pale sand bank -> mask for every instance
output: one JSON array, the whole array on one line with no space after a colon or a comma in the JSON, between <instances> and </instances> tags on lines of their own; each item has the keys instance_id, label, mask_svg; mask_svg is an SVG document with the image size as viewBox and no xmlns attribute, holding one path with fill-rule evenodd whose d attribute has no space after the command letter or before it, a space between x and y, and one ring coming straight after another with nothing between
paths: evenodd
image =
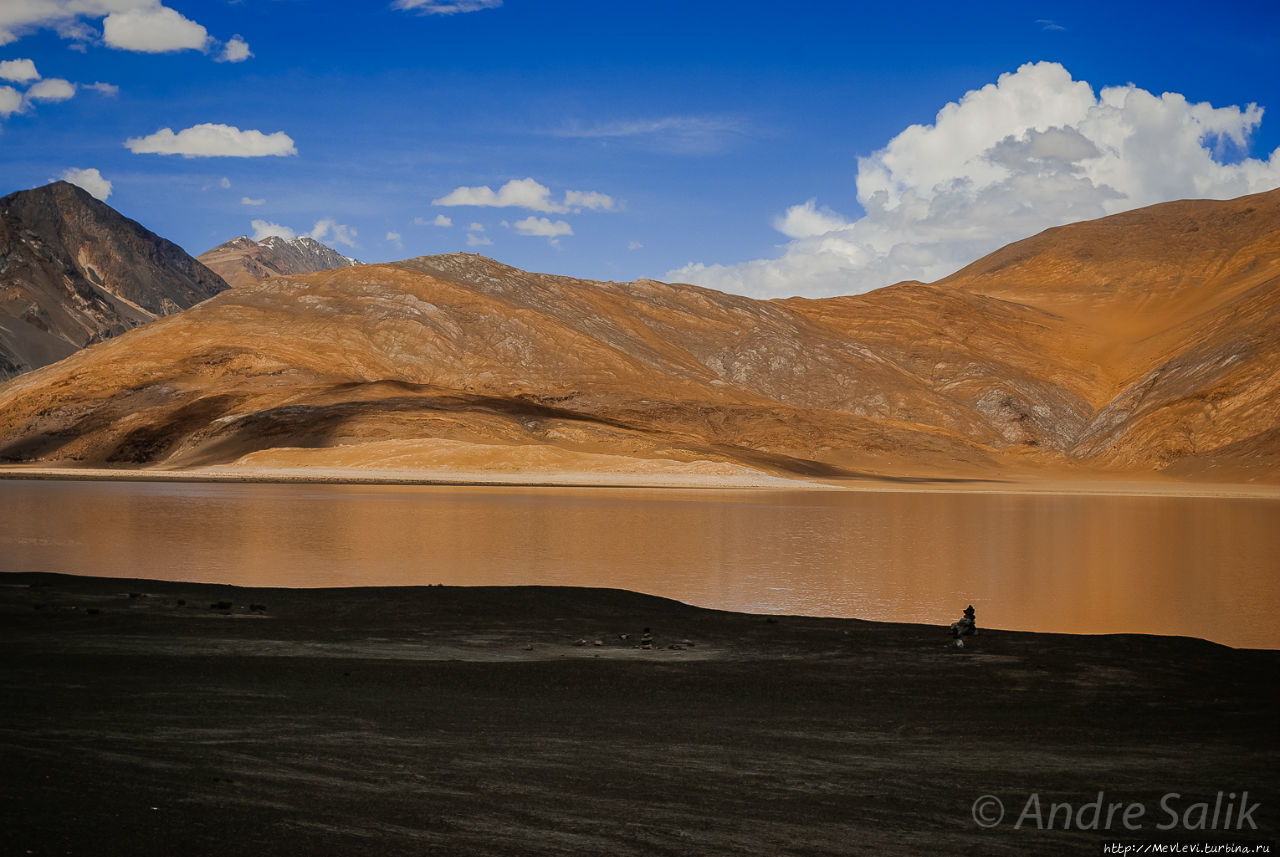
<instances>
[{"instance_id":1,"label":"pale sand bank","mask_svg":"<svg viewBox=\"0 0 1280 857\"><path fill-rule=\"evenodd\" d=\"M675 470L644 472L547 471L525 472L435 469L419 470L390 470L329 467L256 467L229 465L176 470L57 467L22 465L0 465L0 479L36 479L102 481L198 482L521 487L673 488L724 490L746 489L999 494L1049 494L1099 496L1170 497L1280 500L1280 484L1187 482L1155 478L1103 477L1034 479L1024 475L990 477L869 476L846 480L813 480L784 478L744 468L737 473L682 472Z\"/></svg>"}]
</instances>

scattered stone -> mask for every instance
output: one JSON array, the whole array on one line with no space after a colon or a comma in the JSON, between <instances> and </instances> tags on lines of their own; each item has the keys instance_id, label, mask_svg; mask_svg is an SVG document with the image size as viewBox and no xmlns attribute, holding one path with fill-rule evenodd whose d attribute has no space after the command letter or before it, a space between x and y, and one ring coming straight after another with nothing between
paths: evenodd
<instances>
[{"instance_id":1,"label":"scattered stone","mask_svg":"<svg viewBox=\"0 0 1280 857\"><path fill-rule=\"evenodd\" d=\"M524 646L524 651L533 651L535 646L531 643L528 644Z\"/></svg>"},{"instance_id":2,"label":"scattered stone","mask_svg":"<svg viewBox=\"0 0 1280 857\"><path fill-rule=\"evenodd\" d=\"M603 646L603 641L599 639L597 639L593 641L592 645L599 647L599 646Z\"/></svg>"},{"instance_id":3,"label":"scattered stone","mask_svg":"<svg viewBox=\"0 0 1280 857\"><path fill-rule=\"evenodd\" d=\"M579 639L573 644L579 647L587 645L587 641L584 639Z\"/></svg>"},{"instance_id":4,"label":"scattered stone","mask_svg":"<svg viewBox=\"0 0 1280 857\"><path fill-rule=\"evenodd\" d=\"M681 641L681 645L685 647L694 647L695 643L690 640L686 639Z\"/></svg>"},{"instance_id":5,"label":"scattered stone","mask_svg":"<svg viewBox=\"0 0 1280 857\"><path fill-rule=\"evenodd\" d=\"M679 651L683 651L685 647L679 644L672 644L668 646L669 650Z\"/></svg>"}]
</instances>

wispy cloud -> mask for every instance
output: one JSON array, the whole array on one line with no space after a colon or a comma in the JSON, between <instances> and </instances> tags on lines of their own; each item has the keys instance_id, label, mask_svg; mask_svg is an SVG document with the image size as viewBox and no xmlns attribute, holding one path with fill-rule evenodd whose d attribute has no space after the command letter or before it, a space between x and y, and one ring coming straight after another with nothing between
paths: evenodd
<instances>
[{"instance_id":1,"label":"wispy cloud","mask_svg":"<svg viewBox=\"0 0 1280 857\"><path fill-rule=\"evenodd\" d=\"M1042 30L1049 31L1066 31L1066 27L1050 19L1038 19L1034 22L1042 26Z\"/></svg>"},{"instance_id":2,"label":"wispy cloud","mask_svg":"<svg viewBox=\"0 0 1280 857\"><path fill-rule=\"evenodd\" d=\"M750 124L741 118L729 116L669 116L656 118L628 119L589 123L574 121L549 132L553 137L605 141L629 141L635 144L683 154L707 154L721 151L737 139L748 136L753 132Z\"/></svg>"},{"instance_id":3,"label":"wispy cloud","mask_svg":"<svg viewBox=\"0 0 1280 857\"><path fill-rule=\"evenodd\" d=\"M412 11L423 15L452 15L462 13L466 13L501 7L504 0L393 0L392 8L400 10Z\"/></svg>"}]
</instances>

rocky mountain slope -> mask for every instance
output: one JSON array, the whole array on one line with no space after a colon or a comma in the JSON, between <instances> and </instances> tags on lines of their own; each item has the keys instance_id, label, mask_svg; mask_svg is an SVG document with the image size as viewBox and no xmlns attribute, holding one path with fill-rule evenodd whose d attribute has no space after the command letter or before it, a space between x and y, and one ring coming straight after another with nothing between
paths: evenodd
<instances>
[{"instance_id":1,"label":"rocky mountain slope","mask_svg":"<svg viewBox=\"0 0 1280 857\"><path fill-rule=\"evenodd\" d=\"M241 236L205 252L196 258L234 287L248 285L271 276L311 273L359 264L357 260L345 256L308 236L287 239L276 236L269 236L260 241Z\"/></svg>"},{"instance_id":2,"label":"rocky mountain slope","mask_svg":"<svg viewBox=\"0 0 1280 857\"><path fill-rule=\"evenodd\" d=\"M0 199L0 380L55 362L85 346L115 336L154 319L185 309L227 288L226 283L176 245L161 238L70 183L58 182L44 187L18 192Z\"/></svg>"},{"instance_id":3,"label":"rocky mountain slope","mask_svg":"<svg viewBox=\"0 0 1280 857\"><path fill-rule=\"evenodd\" d=\"M865 295L817 300L759 301L681 284L593 282L521 271L482 257L457 254L274 278L244 287L0 387L0 460L164 467L213 465L382 471L697 468L713 473L747 469L779 475L836 478L873 474L891 478L1114 471L1232 480L1280 479L1280 229L1280 191L1235 200L1174 203L1051 231L1006 248L937 284L905 283Z\"/></svg>"}]
</instances>

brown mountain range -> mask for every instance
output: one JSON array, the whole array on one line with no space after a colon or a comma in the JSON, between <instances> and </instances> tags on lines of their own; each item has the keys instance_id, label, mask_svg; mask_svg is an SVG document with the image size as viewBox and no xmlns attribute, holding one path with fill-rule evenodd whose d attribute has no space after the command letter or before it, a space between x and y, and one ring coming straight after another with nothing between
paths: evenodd
<instances>
[{"instance_id":1,"label":"brown mountain range","mask_svg":"<svg viewBox=\"0 0 1280 857\"><path fill-rule=\"evenodd\" d=\"M0 460L164 468L234 464L238 470L316 468L407 473L584 471L742 473L838 478L868 473L897 478L1103 471L1249 481L1280 479L1280 190L1229 201L1180 201L1050 231L1011 245L936 284L905 283L854 297L760 301L692 286L653 282L601 283L519 271L482 257L457 254L270 279L240 288L0 387Z\"/></svg>"},{"instance_id":2,"label":"brown mountain range","mask_svg":"<svg viewBox=\"0 0 1280 857\"><path fill-rule=\"evenodd\" d=\"M0 200L0 380L55 362L85 346L115 336L154 319L185 309L227 288L226 283L176 245L161 238L70 183L58 182L40 188L14 193Z\"/></svg>"},{"instance_id":3,"label":"brown mountain range","mask_svg":"<svg viewBox=\"0 0 1280 857\"><path fill-rule=\"evenodd\" d=\"M260 242L243 235L209 250L197 257L199 261L215 272L233 287L249 285L272 276L311 273L359 264L356 260L345 256L309 236L301 236L290 239L277 236L266 236Z\"/></svg>"}]
</instances>

